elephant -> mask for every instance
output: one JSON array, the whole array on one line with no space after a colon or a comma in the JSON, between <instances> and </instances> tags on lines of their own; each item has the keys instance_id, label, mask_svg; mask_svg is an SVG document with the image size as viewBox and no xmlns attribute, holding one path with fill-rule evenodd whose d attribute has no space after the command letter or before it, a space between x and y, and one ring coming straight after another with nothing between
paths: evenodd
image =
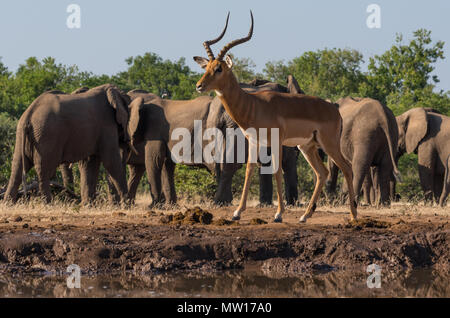
<instances>
[{"instance_id":1,"label":"elephant","mask_svg":"<svg viewBox=\"0 0 450 318\"><path fill-rule=\"evenodd\" d=\"M140 179L146 170L150 185L151 196L153 200L152 206L167 203L172 204L177 202L174 183L174 170L175 166L171 158L171 152L175 142L169 138L175 128L186 128L193 136L194 120L201 120L203 132L209 128L218 128L225 137L227 127L233 129L240 133L237 125L226 112L219 98L213 98L206 96L199 97L193 100L183 101L174 101L163 99L155 95L142 90L133 90L128 93L133 102L141 97L141 105L134 109L129 110L131 114L130 125L132 142L139 155L131 153L127 161L130 171L128 186L130 199L134 200ZM232 178L236 171L241 167L241 163L207 163L203 159L201 163L190 163L189 165L205 167L216 176L218 187L214 200L216 204L223 205L230 204L232 200ZM298 199L296 162L298 155L297 148L285 146L282 153L286 153L283 168L285 172L286 200L293 205ZM272 204L272 175L261 175L260 184L261 204ZM264 81L259 81L257 86L246 84L240 84L248 91L266 90L278 90L287 92L287 88L275 83ZM133 123L133 114L137 114L140 121ZM133 104L135 108L138 104Z\"/></svg>"},{"instance_id":2,"label":"elephant","mask_svg":"<svg viewBox=\"0 0 450 318\"><path fill-rule=\"evenodd\" d=\"M375 186L375 202L377 206L390 204L390 184L391 176L399 176L396 161L398 137L398 130L396 120L391 110L374 99L368 98L358 98L346 97L338 100L336 105L339 109L343 122L341 138L341 150L345 157L352 163L353 179L353 187L356 195L359 196L364 184L366 194L365 199L370 201L370 182ZM330 174L327 181L327 190L329 194L335 194L338 170L333 162L329 161ZM369 177L373 180L364 180Z\"/></svg>"},{"instance_id":3,"label":"elephant","mask_svg":"<svg viewBox=\"0 0 450 318\"><path fill-rule=\"evenodd\" d=\"M24 180L26 173L34 166L37 173L40 193L47 203L51 201L50 184L50 178L54 176L58 165L76 162L81 162L80 168L82 195L82 202L88 203L96 191L92 187L97 178L99 167L101 161L110 175L119 194L121 202L128 202L128 192L125 171L120 153L120 144L129 144L128 122L129 118L128 107L132 99L114 85L107 84L87 90L83 89L74 94L65 94L59 91L46 92L36 98L20 118L17 128L11 175L4 199L13 202L17 201L17 193L21 180L26 188Z\"/></svg>"},{"instance_id":4,"label":"elephant","mask_svg":"<svg viewBox=\"0 0 450 318\"><path fill-rule=\"evenodd\" d=\"M450 187L449 165L450 155L450 146L449 142L450 134L450 118L431 109L418 108L411 109L396 117L399 132L398 151L400 156L405 153L417 153L418 157L418 166L420 182L425 195L425 201L437 200L441 207L444 206Z\"/></svg>"}]
</instances>

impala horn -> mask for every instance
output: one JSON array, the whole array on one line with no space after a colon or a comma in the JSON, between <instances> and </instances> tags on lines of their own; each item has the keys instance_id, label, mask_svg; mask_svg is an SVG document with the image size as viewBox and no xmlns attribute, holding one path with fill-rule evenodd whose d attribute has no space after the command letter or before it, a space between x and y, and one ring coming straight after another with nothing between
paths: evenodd
<instances>
[{"instance_id":1,"label":"impala horn","mask_svg":"<svg viewBox=\"0 0 450 318\"><path fill-rule=\"evenodd\" d=\"M217 58L217 60L222 60L226 53L233 47L248 41L251 39L253 32L254 21L252 12L250 9L251 19L251 25L249 33L247 37L235 40L226 45L220 52Z\"/></svg>"},{"instance_id":2,"label":"impala horn","mask_svg":"<svg viewBox=\"0 0 450 318\"><path fill-rule=\"evenodd\" d=\"M207 41L204 42L203 45L205 48L208 56L211 61L215 59L214 55L210 47L210 45L214 44L221 40L223 37L227 29L229 18L230 13L229 11L227 16L226 23L226 24L221 34L216 39Z\"/></svg>"}]
</instances>

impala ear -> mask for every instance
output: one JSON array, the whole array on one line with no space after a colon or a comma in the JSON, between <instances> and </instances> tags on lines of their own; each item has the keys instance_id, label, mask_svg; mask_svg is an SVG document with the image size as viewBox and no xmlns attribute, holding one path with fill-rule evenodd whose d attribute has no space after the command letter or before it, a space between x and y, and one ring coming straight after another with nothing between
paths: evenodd
<instances>
[{"instance_id":1,"label":"impala ear","mask_svg":"<svg viewBox=\"0 0 450 318\"><path fill-rule=\"evenodd\" d=\"M229 57L231 56L227 54L225 58L226 65L231 69L233 66L233 62L231 57Z\"/></svg>"},{"instance_id":2,"label":"impala ear","mask_svg":"<svg viewBox=\"0 0 450 318\"><path fill-rule=\"evenodd\" d=\"M209 62L210 61L206 58L197 56L194 56L193 58L195 62L196 62L204 69L205 69L207 65Z\"/></svg>"}]
</instances>

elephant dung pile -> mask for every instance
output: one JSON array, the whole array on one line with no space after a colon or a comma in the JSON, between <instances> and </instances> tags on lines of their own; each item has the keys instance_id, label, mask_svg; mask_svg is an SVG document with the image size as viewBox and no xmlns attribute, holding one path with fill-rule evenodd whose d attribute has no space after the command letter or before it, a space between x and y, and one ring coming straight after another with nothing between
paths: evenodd
<instances>
[{"instance_id":1,"label":"elephant dung pile","mask_svg":"<svg viewBox=\"0 0 450 318\"><path fill-rule=\"evenodd\" d=\"M207 225L212 223L213 215L207 211L203 210L199 207L195 207L191 209L187 209L184 213L180 212L176 213L172 215L165 215L160 219L160 223L165 224L190 224L188 225L197 224L203 224Z\"/></svg>"},{"instance_id":2,"label":"elephant dung pile","mask_svg":"<svg viewBox=\"0 0 450 318\"><path fill-rule=\"evenodd\" d=\"M250 222L251 225L259 225L268 224L268 222L259 218L253 218Z\"/></svg>"},{"instance_id":3,"label":"elephant dung pile","mask_svg":"<svg viewBox=\"0 0 450 318\"><path fill-rule=\"evenodd\" d=\"M346 228L353 228L357 230L360 230L364 228L376 228L383 229L391 227L391 223L383 221L373 219L369 218L359 218L361 219L353 220L349 221L346 225Z\"/></svg>"}]
</instances>

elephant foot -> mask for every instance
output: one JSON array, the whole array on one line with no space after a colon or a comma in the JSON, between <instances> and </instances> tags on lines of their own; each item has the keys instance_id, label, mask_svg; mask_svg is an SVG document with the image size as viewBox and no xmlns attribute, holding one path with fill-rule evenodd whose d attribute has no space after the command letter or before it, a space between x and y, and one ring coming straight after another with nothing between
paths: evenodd
<instances>
[{"instance_id":1,"label":"elephant foot","mask_svg":"<svg viewBox=\"0 0 450 318\"><path fill-rule=\"evenodd\" d=\"M152 202L149 206L148 204L148 209L162 209L164 205L164 203L160 202Z\"/></svg>"}]
</instances>

